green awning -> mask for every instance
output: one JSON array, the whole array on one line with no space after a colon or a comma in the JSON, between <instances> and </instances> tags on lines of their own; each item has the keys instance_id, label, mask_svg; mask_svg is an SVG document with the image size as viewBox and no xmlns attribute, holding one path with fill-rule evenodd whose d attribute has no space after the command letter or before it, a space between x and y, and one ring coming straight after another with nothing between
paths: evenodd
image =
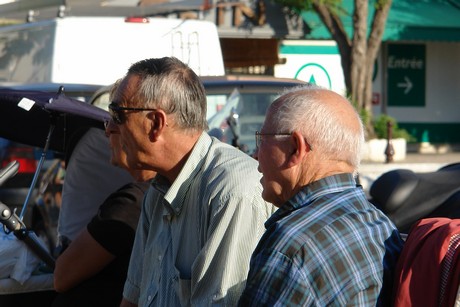
<instances>
[{"instance_id":1,"label":"green awning","mask_svg":"<svg viewBox=\"0 0 460 307\"><path fill-rule=\"evenodd\" d=\"M460 0L393 0L386 26L383 38L384 41L460 41ZM306 36L307 39L331 39L331 35L327 29L322 23L318 16L315 12L302 12L302 16L311 31ZM343 7L346 11L342 16L342 20L347 33L351 36L352 30L352 15L354 4L354 0L343 0ZM373 14L373 8L374 0L369 0L370 11L369 16L369 25Z\"/></svg>"}]
</instances>

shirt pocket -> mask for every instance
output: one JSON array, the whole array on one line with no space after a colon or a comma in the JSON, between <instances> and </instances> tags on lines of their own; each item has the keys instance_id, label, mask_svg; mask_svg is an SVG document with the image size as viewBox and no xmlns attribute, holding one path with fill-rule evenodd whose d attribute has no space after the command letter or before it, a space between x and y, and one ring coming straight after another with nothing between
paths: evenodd
<instances>
[{"instance_id":1,"label":"shirt pocket","mask_svg":"<svg viewBox=\"0 0 460 307\"><path fill-rule=\"evenodd\" d=\"M175 290L181 306L191 306L190 302L191 290L191 279L189 278L181 278L180 273L180 272L176 267L175 270L175 276L173 280L173 287Z\"/></svg>"}]
</instances>

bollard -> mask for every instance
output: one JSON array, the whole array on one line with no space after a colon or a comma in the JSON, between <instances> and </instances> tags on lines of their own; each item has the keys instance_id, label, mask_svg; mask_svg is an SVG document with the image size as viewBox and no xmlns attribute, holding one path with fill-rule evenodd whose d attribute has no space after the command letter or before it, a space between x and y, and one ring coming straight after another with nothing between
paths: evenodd
<instances>
[{"instance_id":1,"label":"bollard","mask_svg":"<svg viewBox=\"0 0 460 307\"><path fill-rule=\"evenodd\" d=\"M394 150L392 143L392 129L393 123L390 121L388 121L387 124L387 146L385 151L386 159L386 163L390 163L393 162Z\"/></svg>"}]
</instances>

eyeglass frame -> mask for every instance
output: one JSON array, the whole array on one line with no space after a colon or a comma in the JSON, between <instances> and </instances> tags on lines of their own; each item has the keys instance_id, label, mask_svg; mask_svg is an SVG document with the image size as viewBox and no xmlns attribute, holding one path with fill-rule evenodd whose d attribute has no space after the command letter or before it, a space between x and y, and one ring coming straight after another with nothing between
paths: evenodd
<instances>
[{"instance_id":1,"label":"eyeglass frame","mask_svg":"<svg viewBox=\"0 0 460 307\"><path fill-rule=\"evenodd\" d=\"M260 131L256 131L255 134L255 142L257 150L260 146L262 140L262 136L290 136L293 134L291 133L261 133Z\"/></svg>"},{"instance_id":2,"label":"eyeglass frame","mask_svg":"<svg viewBox=\"0 0 460 307\"><path fill-rule=\"evenodd\" d=\"M256 148L257 150L260 146L262 140L261 136L290 136L293 134L291 133L261 133L260 131L256 131L255 134ZM310 143L307 142L308 145L311 151L313 148Z\"/></svg>"},{"instance_id":3,"label":"eyeglass frame","mask_svg":"<svg viewBox=\"0 0 460 307\"><path fill-rule=\"evenodd\" d=\"M159 109L153 108L148 108L128 107L123 107L118 105L117 103L111 102L108 106L108 110L110 114L111 118L111 119L115 124L120 125L124 123L126 117L122 117L122 114L125 114L119 111L156 111Z\"/></svg>"}]
</instances>

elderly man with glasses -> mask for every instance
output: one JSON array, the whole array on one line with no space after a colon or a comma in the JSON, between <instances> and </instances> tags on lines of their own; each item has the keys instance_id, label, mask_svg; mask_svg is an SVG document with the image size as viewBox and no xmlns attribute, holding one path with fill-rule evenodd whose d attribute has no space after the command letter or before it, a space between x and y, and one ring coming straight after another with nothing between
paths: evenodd
<instances>
[{"instance_id":1,"label":"elderly man with glasses","mask_svg":"<svg viewBox=\"0 0 460 307\"><path fill-rule=\"evenodd\" d=\"M167 57L159 59L148 59L132 65L114 93L114 98L109 108L112 117L106 129L107 133L119 133L130 167L140 169L150 169L158 173L147 192L142 209L125 287L122 306L174 306L185 305L206 306L210 305L235 306L245 285L251 254L264 231L263 224L273 211L273 206L262 199L261 194L260 175L257 171L257 161L241 151L206 134L206 95L201 81L191 69L177 59Z\"/></svg>"},{"instance_id":2,"label":"elderly man with glasses","mask_svg":"<svg viewBox=\"0 0 460 307\"><path fill-rule=\"evenodd\" d=\"M255 155L259 162L259 170L262 174L263 198L279 208L265 224L267 230L252 255L246 287L239 302L241 306L366 306L385 305L391 297L392 273L402 246L402 242L398 232L390 220L367 200L362 188L356 184L355 179L359 164L361 147L364 140L363 126L357 113L346 99L334 92L312 85L287 91L270 106L260 132L256 132L257 149Z\"/></svg>"}]
</instances>

